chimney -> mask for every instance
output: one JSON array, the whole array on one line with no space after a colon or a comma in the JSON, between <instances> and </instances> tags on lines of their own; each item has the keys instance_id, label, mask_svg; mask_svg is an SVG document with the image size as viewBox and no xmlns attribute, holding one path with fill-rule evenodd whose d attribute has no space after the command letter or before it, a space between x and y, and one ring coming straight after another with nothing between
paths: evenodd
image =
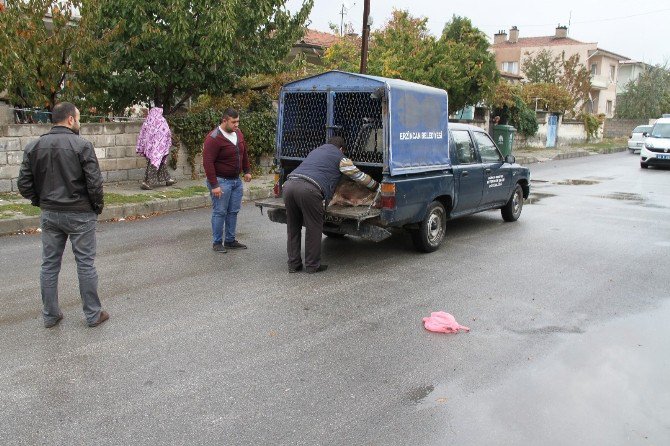
<instances>
[{"instance_id":1,"label":"chimney","mask_svg":"<svg viewBox=\"0 0 670 446\"><path fill-rule=\"evenodd\" d=\"M494 35L494 39L493 43L496 44L502 43L506 42L507 38L507 34L504 30L500 30L495 34Z\"/></svg>"},{"instance_id":2,"label":"chimney","mask_svg":"<svg viewBox=\"0 0 670 446\"><path fill-rule=\"evenodd\" d=\"M511 43L518 43L519 31L517 27L518 26L514 26L510 29L509 34L509 40L507 40Z\"/></svg>"},{"instance_id":3,"label":"chimney","mask_svg":"<svg viewBox=\"0 0 670 446\"><path fill-rule=\"evenodd\" d=\"M561 26L560 24L556 27L555 32L555 38L567 38L568 29L567 26Z\"/></svg>"}]
</instances>

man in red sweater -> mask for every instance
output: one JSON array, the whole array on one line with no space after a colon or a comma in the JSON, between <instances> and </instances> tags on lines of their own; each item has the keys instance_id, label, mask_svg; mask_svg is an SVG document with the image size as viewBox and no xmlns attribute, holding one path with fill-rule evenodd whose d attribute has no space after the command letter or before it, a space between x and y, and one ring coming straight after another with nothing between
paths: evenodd
<instances>
[{"instance_id":1,"label":"man in red sweater","mask_svg":"<svg viewBox=\"0 0 670 446\"><path fill-rule=\"evenodd\" d=\"M238 129L240 119L237 111L228 107L224 112L221 124L213 130L206 136L203 147L203 165L207 178L206 182L212 199L212 213L211 220L213 240L213 251L226 254L227 249L245 249L248 247L235 239L236 233L237 215L240 209L243 195L243 187L240 177L240 173L244 172L244 181L249 182L251 178L247 148L242 132ZM225 227L225 238L223 232Z\"/></svg>"}]
</instances>

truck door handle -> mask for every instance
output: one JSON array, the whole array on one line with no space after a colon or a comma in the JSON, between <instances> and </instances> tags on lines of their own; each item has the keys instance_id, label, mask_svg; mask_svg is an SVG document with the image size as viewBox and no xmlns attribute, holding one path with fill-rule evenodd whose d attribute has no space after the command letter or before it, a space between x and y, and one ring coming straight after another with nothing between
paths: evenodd
<instances>
[{"instance_id":1,"label":"truck door handle","mask_svg":"<svg viewBox=\"0 0 670 446\"><path fill-rule=\"evenodd\" d=\"M464 177L469 175L469 172L467 171L462 171L462 176Z\"/></svg>"},{"instance_id":2,"label":"truck door handle","mask_svg":"<svg viewBox=\"0 0 670 446\"><path fill-rule=\"evenodd\" d=\"M490 172L491 174L491 170L492 169L489 168L485 169L485 173L489 174Z\"/></svg>"}]
</instances>

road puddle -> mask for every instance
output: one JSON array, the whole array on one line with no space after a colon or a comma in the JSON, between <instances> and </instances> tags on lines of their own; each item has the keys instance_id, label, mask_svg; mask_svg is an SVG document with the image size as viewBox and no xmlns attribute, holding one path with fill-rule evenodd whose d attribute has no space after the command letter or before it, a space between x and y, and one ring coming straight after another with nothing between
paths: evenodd
<instances>
[{"instance_id":1,"label":"road puddle","mask_svg":"<svg viewBox=\"0 0 670 446\"><path fill-rule=\"evenodd\" d=\"M554 184L561 185L591 185L598 184L601 182L596 180L578 179L567 179L565 180L559 181L554 183Z\"/></svg>"},{"instance_id":2,"label":"road puddle","mask_svg":"<svg viewBox=\"0 0 670 446\"><path fill-rule=\"evenodd\" d=\"M529 205L531 205L539 203L542 199L551 197L555 196L555 194L547 193L531 193L527 199L525 199L524 204Z\"/></svg>"},{"instance_id":3,"label":"road puddle","mask_svg":"<svg viewBox=\"0 0 670 446\"><path fill-rule=\"evenodd\" d=\"M615 192L610 194L601 196L604 198L619 200L628 201L633 201L642 203L647 200L639 194L623 192Z\"/></svg>"}]
</instances>

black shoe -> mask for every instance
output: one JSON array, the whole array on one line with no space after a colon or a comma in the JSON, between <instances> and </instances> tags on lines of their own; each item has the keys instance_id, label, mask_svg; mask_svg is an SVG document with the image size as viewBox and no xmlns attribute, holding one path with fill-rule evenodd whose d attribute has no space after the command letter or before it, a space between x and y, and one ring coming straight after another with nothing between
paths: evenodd
<instances>
[{"instance_id":1,"label":"black shoe","mask_svg":"<svg viewBox=\"0 0 670 446\"><path fill-rule=\"evenodd\" d=\"M301 264L294 268L290 267L289 266L288 271L290 273L295 273L303 270L303 265Z\"/></svg>"},{"instance_id":2,"label":"black shoe","mask_svg":"<svg viewBox=\"0 0 670 446\"><path fill-rule=\"evenodd\" d=\"M98 319L96 322L90 323L87 325L90 327L96 327L103 323L104 322L109 319L109 314L105 311L101 311Z\"/></svg>"},{"instance_id":3,"label":"black shoe","mask_svg":"<svg viewBox=\"0 0 670 446\"><path fill-rule=\"evenodd\" d=\"M322 264L319 267L315 268L310 268L306 269L307 274L311 274L325 271L328 269L328 265Z\"/></svg>"},{"instance_id":4,"label":"black shoe","mask_svg":"<svg viewBox=\"0 0 670 446\"><path fill-rule=\"evenodd\" d=\"M60 323L64 316L61 312L56 319L52 322L45 322L44 324L45 328L51 328L56 326Z\"/></svg>"},{"instance_id":5,"label":"black shoe","mask_svg":"<svg viewBox=\"0 0 670 446\"><path fill-rule=\"evenodd\" d=\"M218 253L226 253L227 251L227 249L220 243L216 243L212 245L213 252L214 251Z\"/></svg>"},{"instance_id":6,"label":"black shoe","mask_svg":"<svg viewBox=\"0 0 670 446\"><path fill-rule=\"evenodd\" d=\"M154 188L150 186L150 185L145 182L142 182L140 187L141 187L142 190L151 190Z\"/></svg>"},{"instance_id":7,"label":"black shoe","mask_svg":"<svg viewBox=\"0 0 670 446\"><path fill-rule=\"evenodd\" d=\"M225 242L224 245L226 248L233 249L247 249L247 246L241 243L236 240L232 241L234 242Z\"/></svg>"}]
</instances>

